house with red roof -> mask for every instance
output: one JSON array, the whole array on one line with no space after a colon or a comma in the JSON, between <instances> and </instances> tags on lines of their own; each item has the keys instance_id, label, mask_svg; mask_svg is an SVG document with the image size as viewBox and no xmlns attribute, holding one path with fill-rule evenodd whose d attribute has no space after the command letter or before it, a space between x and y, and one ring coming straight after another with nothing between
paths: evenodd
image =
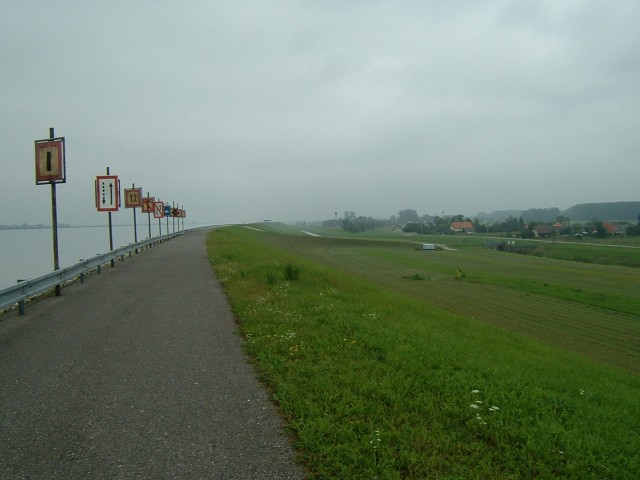
<instances>
[{"instance_id":1,"label":"house with red roof","mask_svg":"<svg viewBox=\"0 0 640 480\"><path fill-rule=\"evenodd\" d=\"M466 221L457 221L451 223L450 228L451 231L456 232L473 233L474 231L474 227L472 222Z\"/></svg>"},{"instance_id":2,"label":"house with red roof","mask_svg":"<svg viewBox=\"0 0 640 480\"><path fill-rule=\"evenodd\" d=\"M613 222L601 221L602 225L606 231L610 235L625 235L627 231L629 224L626 222Z\"/></svg>"}]
</instances>

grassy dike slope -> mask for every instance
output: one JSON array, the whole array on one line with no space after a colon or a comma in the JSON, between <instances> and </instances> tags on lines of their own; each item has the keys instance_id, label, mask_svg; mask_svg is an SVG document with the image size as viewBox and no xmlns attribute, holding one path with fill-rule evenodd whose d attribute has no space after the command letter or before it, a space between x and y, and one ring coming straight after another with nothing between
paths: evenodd
<instances>
[{"instance_id":1,"label":"grassy dike slope","mask_svg":"<svg viewBox=\"0 0 640 480\"><path fill-rule=\"evenodd\" d=\"M237 317L247 350L279 406L311 478L325 479L526 478L636 478L640 467L640 378L629 371L606 365L465 316L457 315L384 288L376 283L354 277L274 246L268 237L276 234L235 227L212 231L208 241L210 257Z\"/></svg>"}]
</instances>

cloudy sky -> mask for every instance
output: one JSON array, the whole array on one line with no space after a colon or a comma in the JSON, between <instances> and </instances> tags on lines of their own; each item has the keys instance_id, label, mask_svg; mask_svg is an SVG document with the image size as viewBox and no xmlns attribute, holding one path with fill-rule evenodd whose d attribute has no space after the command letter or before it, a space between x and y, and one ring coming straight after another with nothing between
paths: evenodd
<instances>
[{"instance_id":1,"label":"cloudy sky","mask_svg":"<svg viewBox=\"0 0 640 480\"><path fill-rule=\"evenodd\" d=\"M0 223L50 223L50 187L35 185L34 140L47 138L50 126L67 141L67 183L58 186L58 221L73 224L103 224L106 214L95 212L93 180L109 166L125 188L134 183L158 198L184 206L191 224L237 223L268 219L285 221L326 219L348 210L364 216L387 217L409 207L421 214L463 214L468 216L500 209L567 208L577 203L640 200L640 2L633 0L467 0L347 1L327 0L139 1L3 0L0 4L0 136L1 198ZM131 210L113 214L116 224L131 220Z\"/></svg>"}]
</instances>

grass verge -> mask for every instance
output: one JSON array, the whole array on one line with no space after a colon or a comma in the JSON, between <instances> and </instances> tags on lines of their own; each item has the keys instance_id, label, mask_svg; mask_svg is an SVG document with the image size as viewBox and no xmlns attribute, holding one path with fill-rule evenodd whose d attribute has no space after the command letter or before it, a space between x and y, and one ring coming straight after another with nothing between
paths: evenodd
<instances>
[{"instance_id":1,"label":"grass verge","mask_svg":"<svg viewBox=\"0 0 640 480\"><path fill-rule=\"evenodd\" d=\"M603 365L545 344L413 300L375 284L329 268L262 241L263 233L236 227L213 231L208 240L210 258L237 315L247 351L283 414L311 478L387 479L460 478L633 478L640 469L640 387L637 376L620 369Z\"/></svg>"}]
</instances>

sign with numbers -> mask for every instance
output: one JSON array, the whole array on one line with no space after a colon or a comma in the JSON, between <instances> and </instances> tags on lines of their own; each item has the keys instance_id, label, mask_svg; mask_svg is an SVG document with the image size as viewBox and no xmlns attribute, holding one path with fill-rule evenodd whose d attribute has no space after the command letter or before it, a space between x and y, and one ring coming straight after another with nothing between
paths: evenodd
<instances>
[{"instance_id":1,"label":"sign with numbers","mask_svg":"<svg viewBox=\"0 0 640 480\"><path fill-rule=\"evenodd\" d=\"M142 189L140 188L132 188L128 189L124 189L125 204L125 208L134 208L143 206Z\"/></svg>"},{"instance_id":2,"label":"sign with numbers","mask_svg":"<svg viewBox=\"0 0 640 480\"><path fill-rule=\"evenodd\" d=\"M65 183L66 179L65 158L64 137L35 141L35 162L36 184L57 183Z\"/></svg>"}]
</instances>

